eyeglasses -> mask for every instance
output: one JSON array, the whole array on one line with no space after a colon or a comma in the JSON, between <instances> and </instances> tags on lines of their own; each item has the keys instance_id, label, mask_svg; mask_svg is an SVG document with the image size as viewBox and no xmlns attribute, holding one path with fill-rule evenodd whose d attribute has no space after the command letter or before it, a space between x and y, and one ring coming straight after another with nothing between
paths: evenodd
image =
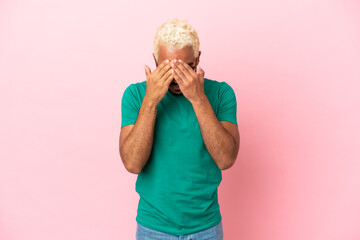
<instances>
[{"instance_id":1,"label":"eyeglasses","mask_svg":"<svg viewBox=\"0 0 360 240\"><path fill-rule=\"evenodd\" d=\"M189 66L196 72L196 66L192 67L193 66Z\"/></svg>"}]
</instances>

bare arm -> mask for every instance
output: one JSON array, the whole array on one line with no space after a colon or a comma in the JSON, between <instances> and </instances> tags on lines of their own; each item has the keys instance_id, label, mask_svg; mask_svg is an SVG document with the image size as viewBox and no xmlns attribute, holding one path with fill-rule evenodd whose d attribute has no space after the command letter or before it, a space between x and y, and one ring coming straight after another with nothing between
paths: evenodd
<instances>
[{"instance_id":1,"label":"bare arm","mask_svg":"<svg viewBox=\"0 0 360 240\"><path fill-rule=\"evenodd\" d=\"M157 106L154 102L149 100L145 97L141 106L136 122L133 126L129 133L125 136L120 136L120 155L125 167L129 172L137 174L141 172L142 168L144 167L148 160L151 152L153 143L154 129L157 110Z\"/></svg>"},{"instance_id":2,"label":"bare arm","mask_svg":"<svg viewBox=\"0 0 360 240\"><path fill-rule=\"evenodd\" d=\"M224 170L231 167L235 161L238 153L239 147L239 139L238 130L236 124L230 123L223 123L219 122L205 94L201 101L195 102L192 103L200 128L203 138L204 142L209 153L219 168L219 169ZM230 129L228 131L225 126Z\"/></svg>"},{"instance_id":3,"label":"bare arm","mask_svg":"<svg viewBox=\"0 0 360 240\"><path fill-rule=\"evenodd\" d=\"M236 160L239 148L239 132L236 124L230 122L224 121L219 122L206 95L204 91L204 75L205 73L202 68L198 66L198 74L186 63L181 60L171 64L174 70L173 74L179 85L182 92L187 99L191 102L199 124L204 143L209 153L219 168L219 169L224 170L231 167Z\"/></svg>"},{"instance_id":4,"label":"bare arm","mask_svg":"<svg viewBox=\"0 0 360 240\"><path fill-rule=\"evenodd\" d=\"M120 155L125 167L129 172L139 174L147 162L151 153L153 142L154 130L158 104L165 95L173 78L172 75L172 69L169 64L169 60L165 60L157 67L153 73L151 73L151 69L146 65L144 66L147 80L146 85L146 92L141 105L135 124L132 126L124 126L121 131L120 136Z\"/></svg>"}]
</instances>

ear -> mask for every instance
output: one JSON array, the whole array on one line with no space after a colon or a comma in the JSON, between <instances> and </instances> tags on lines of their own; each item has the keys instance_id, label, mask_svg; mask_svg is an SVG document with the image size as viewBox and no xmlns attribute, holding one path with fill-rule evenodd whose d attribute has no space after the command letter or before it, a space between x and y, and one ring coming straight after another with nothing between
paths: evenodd
<instances>
[{"instance_id":1,"label":"ear","mask_svg":"<svg viewBox=\"0 0 360 240\"><path fill-rule=\"evenodd\" d=\"M201 50L200 52L199 50L199 55L198 56L195 60L195 66L199 66L198 65L200 61Z\"/></svg>"},{"instance_id":2,"label":"ear","mask_svg":"<svg viewBox=\"0 0 360 240\"><path fill-rule=\"evenodd\" d=\"M158 64L155 56L153 52L152 54L155 61L156 67L158 67Z\"/></svg>"},{"instance_id":3,"label":"ear","mask_svg":"<svg viewBox=\"0 0 360 240\"><path fill-rule=\"evenodd\" d=\"M205 72L204 71L200 66L199 64L197 67L197 74L199 77L201 82L204 82L204 78Z\"/></svg>"},{"instance_id":4,"label":"ear","mask_svg":"<svg viewBox=\"0 0 360 240\"><path fill-rule=\"evenodd\" d=\"M195 67L196 65L195 71L198 75L199 72L198 71L199 68L198 67L200 60L201 51L199 51L199 55L198 56L195 60Z\"/></svg>"},{"instance_id":5,"label":"ear","mask_svg":"<svg viewBox=\"0 0 360 240\"><path fill-rule=\"evenodd\" d=\"M199 51L199 54L197 60L197 65L200 61L201 51Z\"/></svg>"}]
</instances>

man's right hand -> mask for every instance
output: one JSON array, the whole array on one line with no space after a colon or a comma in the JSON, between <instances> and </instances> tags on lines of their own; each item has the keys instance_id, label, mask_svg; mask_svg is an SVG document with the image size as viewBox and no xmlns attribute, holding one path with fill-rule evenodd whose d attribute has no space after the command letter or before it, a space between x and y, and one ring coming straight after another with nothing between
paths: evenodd
<instances>
[{"instance_id":1,"label":"man's right hand","mask_svg":"<svg viewBox=\"0 0 360 240\"><path fill-rule=\"evenodd\" d=\"M173 70L170 64L170 60L164 60L151 74L151 69L146 65L144 65L146 76L146 91L145 96L148 100L152 101L157 105L163 98L168 90L170 84L173 78L172 72Z\"/></svg>"}]
</instances>

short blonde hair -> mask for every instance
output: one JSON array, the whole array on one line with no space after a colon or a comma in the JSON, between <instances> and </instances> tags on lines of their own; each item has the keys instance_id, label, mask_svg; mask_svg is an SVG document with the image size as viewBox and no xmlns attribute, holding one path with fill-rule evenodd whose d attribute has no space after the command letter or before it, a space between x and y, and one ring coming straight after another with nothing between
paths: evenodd
<instances>
[{"instance_id":1,"label":"short blonde hair","mask_svg":"<svg viewBox=\"0 0 360 240\"><path fill-rule=\"evenodd\" d=\"M159 57L159 49L160 45L164 45L173 49L181 49L187 46L191 46L194 53L194 57L197 58L199 54L199 46L200 44L197 32L193 27L188 24L186 20L182 20L175 18L170 18L162 25L157 29L154 39L153 44L153 48L156 61L158 61Z\"/></svg>"}]
</instances>

